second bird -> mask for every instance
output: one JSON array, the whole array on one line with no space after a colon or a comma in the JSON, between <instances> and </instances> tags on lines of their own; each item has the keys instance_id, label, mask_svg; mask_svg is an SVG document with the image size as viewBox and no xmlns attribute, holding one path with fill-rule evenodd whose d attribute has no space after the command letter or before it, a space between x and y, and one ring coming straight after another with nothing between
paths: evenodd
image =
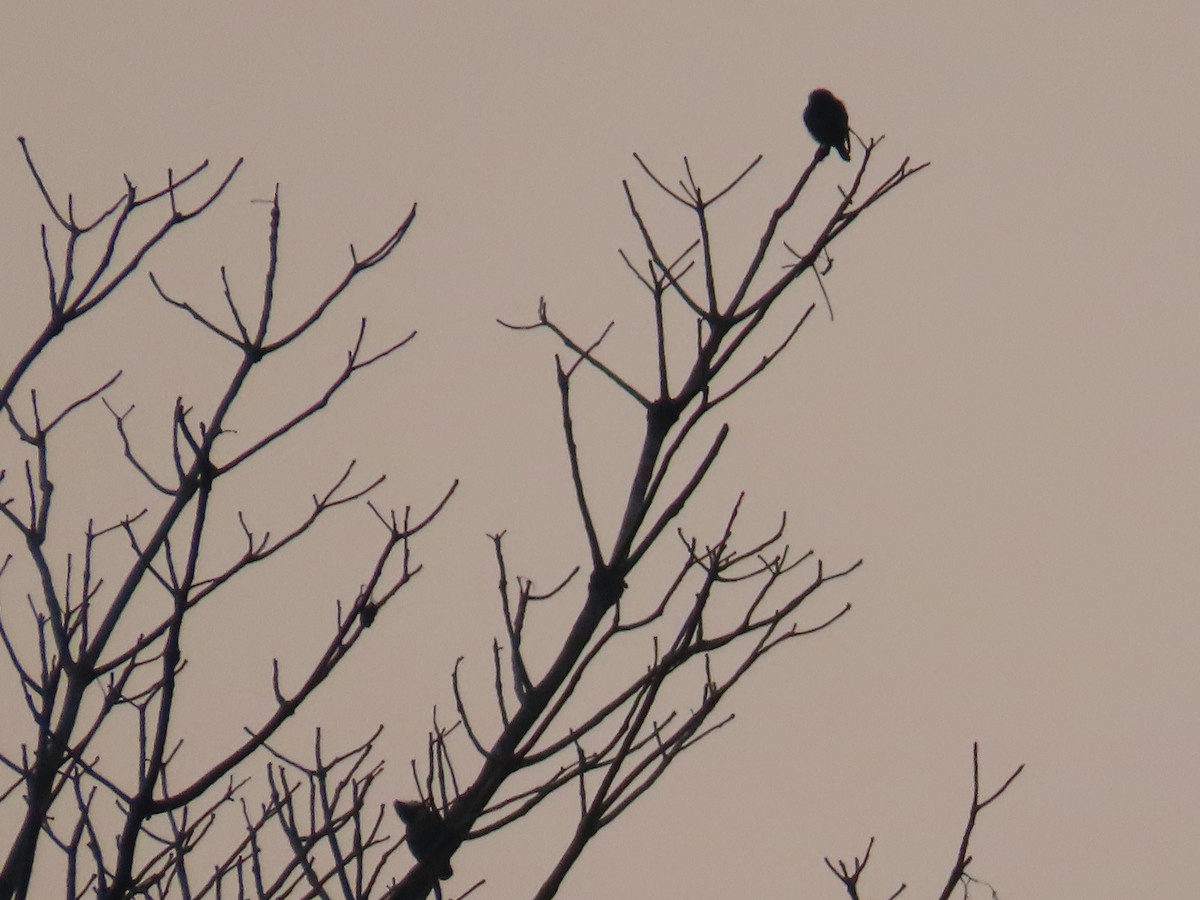
<instances>
[{"instance_id":1,"label":"second bird","mask_svg":"<svg viewBox=\"0 0 1200 900\"><path fill-rule=\"evenodd\" d=\"M804 121L811 135L824 149L826 156L830 147L837 150L842 159L846 161L850 161L850 136L847 111L843 103L827 89L819 88L810 93L808 103L803 115Z\"/></svg>"}]
</instances>

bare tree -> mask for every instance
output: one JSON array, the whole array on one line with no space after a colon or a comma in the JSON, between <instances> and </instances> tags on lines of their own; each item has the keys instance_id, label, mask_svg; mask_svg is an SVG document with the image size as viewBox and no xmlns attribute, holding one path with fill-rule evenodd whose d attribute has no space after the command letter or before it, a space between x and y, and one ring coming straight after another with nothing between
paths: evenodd
<instances>
[{"instance_id":1,"label":"bare tree","mask_svg":"<svg viewBox=\"0 0 1200 900\"><path fill-rule=\"evenodd\" d=\"M252 316L221 274L230 322L221 325L150 277L161 299L236 351L215 403L201 415L178 397L170 425L169 469L160 472L130 436L128 409L109 408L126 460L146 486L150 504L108 523L85 522L81 555L52 556L50 538L64 533L53 475L60 431L74 412L105 397L122 373L101 376L96 387L61 409L45 410L29 381L55 345L74 336L98 308L111 302L148 255L175 230L208 210L238 173L239 160L209 189L198 189L208 162L145 196L127 178L125 195L92 219L80 222L72 196L56 202L22 140L30 171L62 236L60 244L43 225L42 244L50 304L44 326L0 386L0 403L12 432L28 449L22 465L24 503L4 495L0 510L34 580L24 634L15 633L11 604L6 603L0 633L28 709L31 732L16 754L1 758L16 778L2 798L21 798L26 806L0 873L0 898L27 896L40 846L49 843L65 857L47 864L64 871L66 896L127 897L151 892L203 896L229 872L240 879L266 821L277 821L292 840L295 860L274 879L280 885L317 878L306 858L305 841L328 839L353 826L375 770L358 774L369 742L333 764L323 762L319 743L306 787L320 798L329 776L345 767L352 774L303 841L292 811L297 785L274 769L269 802L256 814L246 808L247 839L202 887L191 884L188 855L209 832L221 803L239 796L243 762L260 750L345 658L381 609L421 571L410 555L412 539L436 517L446 500L424 514L381 512L378 547L325 647L292 690L285 690L276 662L273 710L235 746L192 778L168 778L179 743L171 724L180 716L178 687L187 660L180 651L185 622L244 572L269 563L326 517L369 496L383 479L355 479L353 462L313 499L310 511L279 533L257 533L239 512L244 549L226 560L207 552L211 532L231 524L209 513L230 476L259 455L270 452L322 409L360 372L400 350L413 336L369 352L365 319L341 371L319 395L298 403L283 421L249 432L242 416L237 434L227 427L252 372L291 352L358 278L394 253L415 219L415 207L380 245L362 257L353 249L345 275L318 299L303 322L288 331L271 328L281 225L278 191L271 202L267 274ZM137 764L132 778L120 762L102 766L95 745L116 740ZM101 549L119 540L128 546L119 568L100 571ZM258 871L255 876L262 897L279 894ZM347 785L355 793L348 811L336 808ZM377 827L358 841L368 848L379 842ZM15 479L7 467L0 474L5 488ZM3 576L15 557L9 551L0 570ZM80 269L89 252L95 263Z\"/></svg>"},{"instance_id":2,"label":"bare tree","mask_svg":"<svg viewBox=\"0 0 1200 900\"><path fill-rule=\"evenodd\" d=\"M280 246L279 189L271 200L264 287L252 305L237 295L221 268L226 315L219 318L152 273L156 296L213 339L236 351L217 400L199 414L180 396L171 417L168 471L159 471L128 428L130 411L108 400L121 372L98 375L93 387L58 410L40 408L34 375L51 348L87 326L74 324L117 294L160 241L218 201L241 162L204 190L207 162L144 197L127 178L125 195L90 221L78 222L73 197L57 202L27 150L27 163L61 239L41 230L50 305L46 323L0 388L9 428L26 448L24 461L0 473L0 485L24 482L0 496L0 509L19 548L5 552L0 583L28 575L28 612L17 625L9 603L0 610L0 632L29 713L27 738L1 758L15 778L0 802L25 804L0 877L0 900L28 896L37 858L56 853L66 896L422 898L441 890L459 846L516 824L564 789L577 798L576 824L536 896L553 897L589 842L659 780L679 755L730 721L725 697L768 652L834 625L851 607L810 615L807 599L860 564L827 565L813 550L794 551L786 536L786 515L772 533L741 536L741 497L711 535L689 534L677 523L716 464L731 429L715 420L787 348L818 307L811 302L791 317L779 300L810 272L823 289L831 245L868 210L923 168L908 161L869 179L879 141L872 139L822 226L803 244L784 241L791 214L825 155L818 152L768 218L751 257L737 265L733 291L720 291L710 225L715 206L756 169L761 157L711 195L696 182L687 159L676 187L634 156L650 184L684 209L694 236L674 243L650 225L628 182L624 189L641 248L621 255L642 290L655 353L650 385L605 360L606 328L589 340L571 335L540 302L535 320L510 329L551 334L562 347L556 361L562 432L588 559L565 565L549 591L510 571L502 532L493 536L503 630L490 647L492 670L486 692L473 689L458 665L450 675L456 715L447 723L434 714L425 760L412 762L415 797L395 801L396 819L370 793L383 766L373 758L379 733L330 757L319 730L308 760L275 746L277 732L352 651L365 631L422 569L411 556L413 539L439 516L457 484L427 511L386 510L373 501L383 478L356 479L352 459L299 520L275 534L256 531L239 509L242 551L219 560L205 537L230 525L210 512L233 471L278 447L326 407L354 376L406 346L413 334L369 352L365 317L340 373L279 423L229 427L251 373L296 348L359 277L394 253L414 221L416 208L366 256L354 250L343 277L318 295L299 325L281 330L272 320ZM186 778L176 763L183 625L247 570L270 565L328 516L365 504L379 525L378 546L365 570L346 573L352 601L338 608L334 631L295 689L285 690L276 660L272 710L231 750ZM85 522L82 553L57 553L48 536L64 534L52 474L61 427L75 412L97 401L107 406L125 458L154 500L107 523ZM628 485L614 486L611 466L596 474L577 435L572 387L588 375L600 377L645 421ZM1011 784L980 800L977 751L975 795L944 899L968 878L968 845L978 814ZM115 740L138 760L133 776L102 763L95 746ZM570 627L557 637L538 611L553 598L578 610ZM255 805L247 797L250 757L267 755L267 795ZM627 497L616 522L599 522L592 498L600 491ZM861 862L829 864L853 899L871 846ZM230 800L241 812L241 837L217 819ZM121 237L144 219L157 223L126 251ZM405 839L416 863L401 878L395 853ZM551 642L550 664L535 667L526 649ZM100 246L93 265L77 272L87 242ZM119 567L106 547L120 539L126 548ZM221 850L199 865L199 846Z\"/></svg>"}]
</instances>

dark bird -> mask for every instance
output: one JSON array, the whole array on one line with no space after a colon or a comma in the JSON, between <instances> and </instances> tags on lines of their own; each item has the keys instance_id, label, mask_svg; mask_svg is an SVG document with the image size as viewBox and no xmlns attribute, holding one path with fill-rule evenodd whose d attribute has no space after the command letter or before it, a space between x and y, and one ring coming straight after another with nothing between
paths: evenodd
<instances>
[{"instance_id":1,"label":"dark bird","mask_svg":"<svg viewBox=\"0 0 1200 900\"><path fill-rule=\"evenodd\" d=\"M407 801L395 800L394 809L407 828L407 840L410 850L417 861L422 863L429 859L441 858L437 877L442 880L450 878L453 872L448 860L444 855L448 850L448 835L446 825L441 815L430 803L417 801Z\"/></svg>"},{"instance_id":2,"label":"dark bird","mask_svg":"<svg viewBox=\"0 0 1200 900\"><path fill-rule=\"evenodd\" d=\"M804 122L815 141L822 146L822 160L828 153L830 148L836 149L843 160L850 161L850 135L847 112L843 103L827 89L821 88L810 92L808 103L803 115Z\"/></svg>"}]
</instances>

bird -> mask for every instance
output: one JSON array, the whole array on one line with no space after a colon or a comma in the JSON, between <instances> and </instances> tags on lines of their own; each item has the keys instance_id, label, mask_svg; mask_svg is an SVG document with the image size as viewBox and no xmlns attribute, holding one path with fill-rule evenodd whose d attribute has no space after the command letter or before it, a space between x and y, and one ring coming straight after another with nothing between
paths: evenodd
<instances>
[{"instance_id":1,"label":"bird","mask_svg":"<svg viewBox=\"0 0 1200 900\"><path fill-rule=\"evenodd\" d=\"M827 89L819 88L809 94L808 104L803 114L803 120L813 138L822 147L821 158L827 156L830 148L836 149L843 160L850 161L850 135L847 112L843 103Z\"/></svg>"},{"instance_id":2,"label":"bird","mask_svg":"<svg viewBox=\"0 0 1200 900\"><path fill-rule=\"evenodd\" d=\"M446 824L440 813L428 802L394 800L394 810L407 827L407 842L414 857L420 863L443 854L447 850L448 836ZM436 876L442 880L450 878L453 872L448 860L443 858Z\"/></svg>"}]
</instances>

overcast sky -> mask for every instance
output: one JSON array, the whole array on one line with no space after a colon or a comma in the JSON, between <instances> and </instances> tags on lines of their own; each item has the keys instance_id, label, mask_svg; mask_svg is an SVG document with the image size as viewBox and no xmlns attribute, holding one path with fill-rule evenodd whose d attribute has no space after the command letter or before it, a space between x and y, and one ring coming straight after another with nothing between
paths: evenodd
<instances>
[{"instance_id":1,"label":"overcast sky","mask_svg":"<svg viewBox=\"0 0 1200 900\"><path fill-rule=\"evenodd\" d=\"M732 697L739 720L692 755L583 857L563 897L837 897L822 856L854 856L876 835L869 893L885 897L901 880L925 897L951 864L969 799L971 741L981 741L985 787L1024 761L1028 770L977 831L975 871L1004 897L1181 897L1194 893L1200 790L1197 667L1200 512L1200 211L1198 184L1200 13L1191 3L688 3L682 2L304 3L7 4L0 14L0 351L7 362L43 308L37 226L45 219L15 138L24 134L53 188L90 210L121 195L123 172L147 187L208 157L217 168L248 162L208 227L180 236L153 266L182 289L215 295L220 263L251 287L261 276L266 198L279 182L284 210L283 282L295 316L345 267L348 244L379 242L417 201L417 225L396 256L368 279L312 364L335 366L364 311L383 334L421 333L394 366L371 374L331 421L342 436L299 454L326 477L350 454L389 476L390 502L428 507L454 476L464 485L441 527L421 544L428 570L407 621L473 621L477 629L414 641L398 617L349 675L397 685L349 711L332 684L317 707L356 738L387 722L390 790L407 792L407 757L420 753L430 703L449 704L448 672L458 654L486 685L495 578L487 533L507 529L522 570L549 584L582 559L565 479L549 336L505 333L494 319L531 320L540 296L584 337L616 318L615 354L645 349L644 305L615 251L638 246L619 183L628 178L662 221L672 221L631 158L635 151L674 181L686 154L703 183L715 189L761 152L766 159L715 226L733 270L814 150L799 118L809 89L826 85L845 101L859 135L884 136L879 173L906 157L933 163L839 241L828 286L837 318L819 314L732 417L736 432L709 491L713 524L743 488L751 520L766 528L787 508L795 540L837 564L865 558L863 570L830 589L825 608L856 607L838 627L771 660ZM467 847L456 870L490 880L481 897L524 896L565 834L550 814L488 847ZM116 353L138 329L175 327L179 320L152 308L141 284L128 310L96 324ZM805 202L828 209L853 169L834 158L819 167ZM178 358L167 350L133 361L119 400L146 403L144 377ZM627 432L591 427L594 459L627 460ZM232 647L217 632L188 655L218 678ZM219 359L218 347L194 340L184 368ZM587 393L598 421L620 400L599 386ZM308 633L282 600L267 617ZM314 635L327 628L328 609L313 595ZM815 282L803 281L793 304L820 300ZM413 687L415 663L434 673Z\"/></svg>"}]
</instances>

